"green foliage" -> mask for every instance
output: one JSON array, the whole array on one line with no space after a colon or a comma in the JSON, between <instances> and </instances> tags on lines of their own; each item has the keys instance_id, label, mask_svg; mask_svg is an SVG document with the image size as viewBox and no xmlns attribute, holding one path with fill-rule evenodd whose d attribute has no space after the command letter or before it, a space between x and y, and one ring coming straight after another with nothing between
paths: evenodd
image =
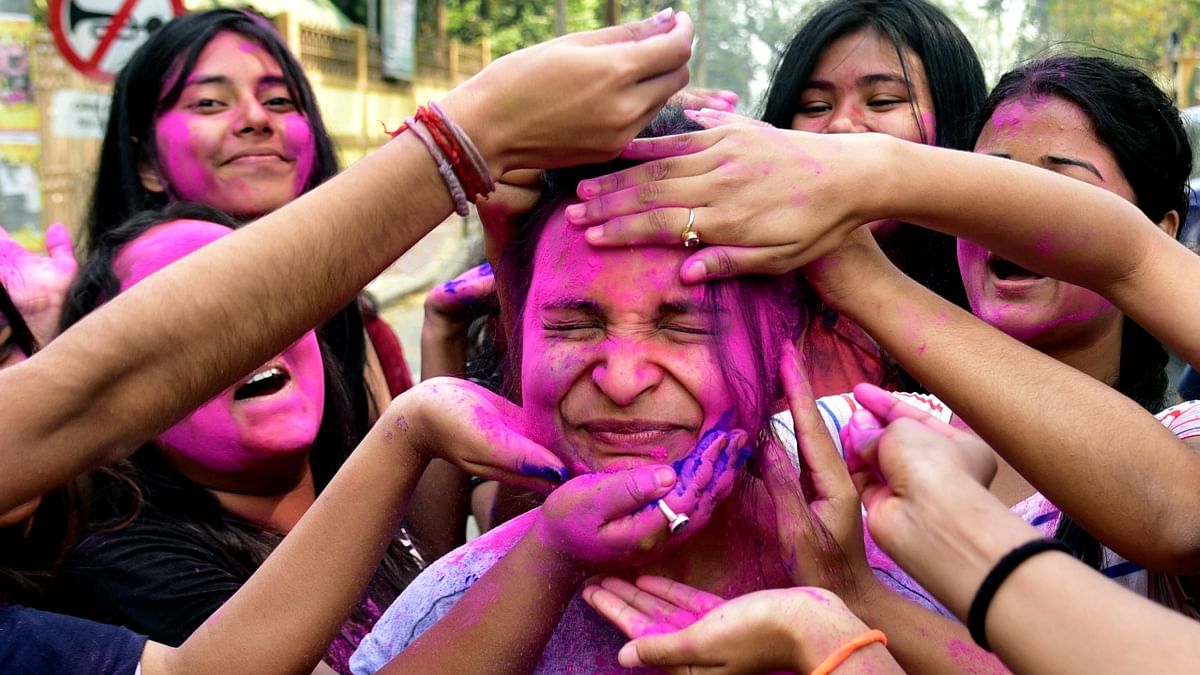
<instances>
[{"instance_id":1,"label":"green foliage","mask_svg":"<svg viewBox=\"0 0 1200 675\"><path fill-rule=\"evenodd\" d=\"M1200 49L1200 0L1028 0L1026 7L1026 34L1020 39L1019 48L1022 57L1034 56L1060 43L1076 43L1118 53L1154 65L1161 63L1166 55L1164 46L1173 30L1179 34L1184 52Z\"/></svg>"}]
</instances>

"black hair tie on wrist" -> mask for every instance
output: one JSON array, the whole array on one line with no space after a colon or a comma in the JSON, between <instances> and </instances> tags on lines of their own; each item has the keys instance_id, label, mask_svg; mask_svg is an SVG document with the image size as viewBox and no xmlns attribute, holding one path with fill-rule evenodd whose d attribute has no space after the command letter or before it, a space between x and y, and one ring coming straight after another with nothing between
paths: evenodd
<instances>
[{"instance_id":1,"label":"black hair tie on wrist","mask_svg":"<svg viewBox=\"0 0 1200 675\"><path fill-rule=\"evenodd\" d=\"M1017 567L1033 556L1048 551L1060 551L1071 555L1071 549L1061 542L1053 539L1042 538L1034 540L1015 548L1003 557L987 575L977 591L968 611L967 624L971 637L979 646L988 651L992 651L986 637L986 618L991 603L998 589Z\"/></svg>"}]
</instances>

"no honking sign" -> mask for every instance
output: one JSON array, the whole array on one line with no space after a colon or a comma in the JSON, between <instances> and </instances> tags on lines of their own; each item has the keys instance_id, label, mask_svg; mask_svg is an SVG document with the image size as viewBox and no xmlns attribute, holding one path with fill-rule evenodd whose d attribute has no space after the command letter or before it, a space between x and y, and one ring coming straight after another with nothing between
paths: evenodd
<instances>
[{"instance_id":1,"label":"no honking sign","mask_svg":"<svg viewBox=\"0 0 1200 675\"><path fill-rule=\"evenodd\" d=\"M88 77L103 81L112 81L123 65L152 32L173 18L186 12L182 0L51 0L48 13L49 25L59 52L75 68Z\"/></svg>"}]
</instances>

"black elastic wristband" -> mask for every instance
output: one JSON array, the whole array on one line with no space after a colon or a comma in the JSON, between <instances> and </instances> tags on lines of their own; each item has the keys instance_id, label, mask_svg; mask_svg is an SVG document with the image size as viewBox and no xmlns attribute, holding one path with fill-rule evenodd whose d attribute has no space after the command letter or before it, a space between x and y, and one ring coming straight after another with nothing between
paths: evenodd
<instances>
[{"instance_id":1,"label":"black elastic wristband","mask_svg":"<svg viewBox=\"0 0 1200 675\"><path fill-rule=\"evenodd\" d=\"M1017 567L1033 556L1048 551L1060 551L1071 555L1071 549L1061 542L1053 539L1037 539L1017 547L1004 556L986 576L975 595L968 612L967 625L971 636L977 645L990 652L991 650L986 634L986 618L991 603L998 589Z\"/></svg>"}]
</instances>

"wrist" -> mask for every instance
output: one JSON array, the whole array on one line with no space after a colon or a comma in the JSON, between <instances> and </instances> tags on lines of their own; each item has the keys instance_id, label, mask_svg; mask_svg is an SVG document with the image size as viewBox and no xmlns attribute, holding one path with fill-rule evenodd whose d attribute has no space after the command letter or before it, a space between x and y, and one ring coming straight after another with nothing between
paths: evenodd
<instances>
[{"instance_id":1,"label":"wrist","mask_svg":"<svg viewBox=\"0 0 1200 675\"><path fill-rule=\"evenodd\" d=\"M580 560L562 548L557 537L549 528L541 510L538 510L536 523L523 538L521 544L534 564L533 568L546 575L549 583L561 583L577 586L597 571L590 569Z\"/></svg>"},{"instance_id":2,"label":"wrist","mask_svg":"<svg viewBox=\"0 0 1200 675\"><path fill-rule=\"evenodd\" d=\"M1040 535L1036 530L1014 515L981 486L971 483L939 500L940 504L930 505L911 517L924 525L920 530L927 535L919 540L912 538L888 553L952 611L958 616L965 619L970 603L983 580L1001 558L1014 548Z\"/></svg>"},{"instance_id":3,"label":"wrist","mask_svg":"<svg viewBox=\"0 0 1200 675\"><path fill-rule=\"evenodd\" d=\"M507 170L509 145L506 140L502 125L496 124L496 117L489 118L487 112L493 109L489 93L481 77L477 76L447 93L438 103L449 117L462 128L478 150L486 163L493 179L498 179Z\"/></svg>"},{"instance_id":4,"label":"wrist","mask_svg":"<svg viewBox=\"0 0 1200 675\"><path fill-rule=\"evenodd\" d=\"M423 342L427 339L441 341L453 340L465 342L465 334L471 323L469 320L462 320L449 316L431 308L425 307L421 338Z\"/></svg>"}]
</instances>

